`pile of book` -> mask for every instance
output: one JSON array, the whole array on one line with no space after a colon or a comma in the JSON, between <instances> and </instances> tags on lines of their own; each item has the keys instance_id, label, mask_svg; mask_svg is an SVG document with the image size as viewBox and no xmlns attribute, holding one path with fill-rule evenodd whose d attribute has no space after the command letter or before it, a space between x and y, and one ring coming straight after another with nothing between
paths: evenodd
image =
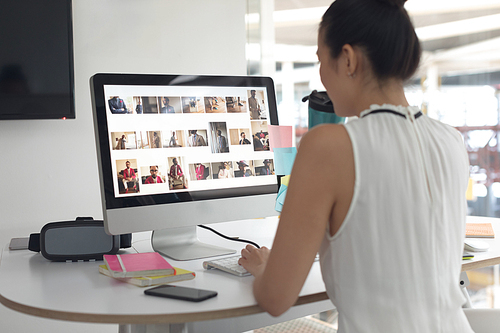
<instances>
[{"instance_id":1,"label":"pile of book","mask_svg":"<svg viewBox=\"0 0 500 333\"><path fill-rule=\"evenodd\" d=\"M182 281L187 280L194 279L196 273L184 269L172 267L158 252L150 252L148 253L142 253L110 255L104 255L104 259L105 265L99 265L99 271L100 273L128 283L143 287Z\"/></svg>"}]
</instances>

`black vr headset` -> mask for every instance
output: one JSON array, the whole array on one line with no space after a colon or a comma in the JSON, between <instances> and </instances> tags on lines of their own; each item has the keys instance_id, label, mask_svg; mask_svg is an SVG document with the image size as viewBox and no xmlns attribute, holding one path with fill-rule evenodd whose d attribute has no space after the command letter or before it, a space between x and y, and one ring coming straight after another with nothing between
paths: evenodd
<instances>
[{"instance_id":1,"label":"black vr headset","mask_svg":"<svg viewBox=\"0 0 500 333\"><path fill-rule=\"evenodd\" d=\"M40 233L31 234L28 247L30 251L41 252L44 257L53 261L102 260L104 254L116 254L120 248L127 248L131 247L132 234L116 235L110 235L106 234L103 220L95 220L91 217L77 217L75 221L57 222L52 222L45 225L42 229Z\"/></svg>"}]
</instances>

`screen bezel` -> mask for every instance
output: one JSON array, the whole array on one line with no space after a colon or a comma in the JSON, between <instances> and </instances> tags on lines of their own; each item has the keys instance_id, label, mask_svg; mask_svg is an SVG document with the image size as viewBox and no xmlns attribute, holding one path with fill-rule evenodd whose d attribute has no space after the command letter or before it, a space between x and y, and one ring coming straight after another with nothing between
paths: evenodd
<instances>
[{"instance_id":1,"label":"screen bezel","mask_svg":"<svg viewBox=\"0 0 500 333\"><path fill-rule=\"evenodd\" d=\"M106 110L106 101L103 87L110 85L157 86L193 86L266 87L269 106L269 119L271 125L278 125L278 120L274 84L272 78L257 76L220 76L198 75L171 75L149 74L111 74L99 73L91 77L91 84L92 102L94 109L94 123L96 134L96 142L101 179L101 188L105 202L104 208L108 210L155 205L192 202L197 201L212 200L278 193L278 180L273 185L260 185L222 189L158 194L148 194L130 197L115 197L114 192L112 164L107 119L109 115Z\"/></svg>"}]
</instances>

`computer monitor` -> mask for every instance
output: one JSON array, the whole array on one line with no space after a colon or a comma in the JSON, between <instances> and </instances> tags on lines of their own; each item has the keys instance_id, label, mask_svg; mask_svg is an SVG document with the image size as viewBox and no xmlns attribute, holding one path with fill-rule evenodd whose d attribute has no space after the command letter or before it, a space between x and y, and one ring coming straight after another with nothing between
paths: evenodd
<instances>
[{"instance_id":1,"label":"computer monitor","mask_svg":"<svg viewBox=\"0 0 500 333\"><path fill-rule=\"evenodd\" d=\"M110 235L153 230L152 243L154 250L176 260L187 260L231 253L236 251L201 243L196 236L197 225L278 215L274 209L278 183L274 170L273 154L269 148L269 124L278 125L274 86L272 79L265 77L235 76L148 75L142 74L96 74L91 79L95 131L105 227Z\"/></svg>"}]
</instances>

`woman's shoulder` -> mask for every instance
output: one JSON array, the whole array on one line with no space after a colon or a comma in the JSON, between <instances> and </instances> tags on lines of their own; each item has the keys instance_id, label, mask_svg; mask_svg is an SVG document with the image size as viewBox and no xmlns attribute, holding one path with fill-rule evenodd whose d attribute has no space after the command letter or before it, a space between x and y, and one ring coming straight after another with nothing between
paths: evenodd
<instances>
[{"instance_id":1,"label":"woman's shoulder","mask_svg":"<svg viewBox=\"0 0 500 333\"><path fill-rule=\"evenodd\" d=\"M343 156L341 154L352 152L352 145L345 126L338 124L322 124L315 127L307 132L300 141L299 149L299 153L305 153L313 158L324 159L336 159Z\"/></svg>"},{"instance_id":2,"label":"woman's shoulder","mask_svg":"<svg viewBox=\"0 0 500 333\"><path fill-rule=\"evenodd\" d=\"M307 132L301 140L300 145L306 144L309 145L317 145L321 146L325 145L330 147L335 146L339 144L344 144L349 141L349 136L346 129L344 125L336 124L322 124L317 126L316 126Z\"/></svg>"}]
</instances>

